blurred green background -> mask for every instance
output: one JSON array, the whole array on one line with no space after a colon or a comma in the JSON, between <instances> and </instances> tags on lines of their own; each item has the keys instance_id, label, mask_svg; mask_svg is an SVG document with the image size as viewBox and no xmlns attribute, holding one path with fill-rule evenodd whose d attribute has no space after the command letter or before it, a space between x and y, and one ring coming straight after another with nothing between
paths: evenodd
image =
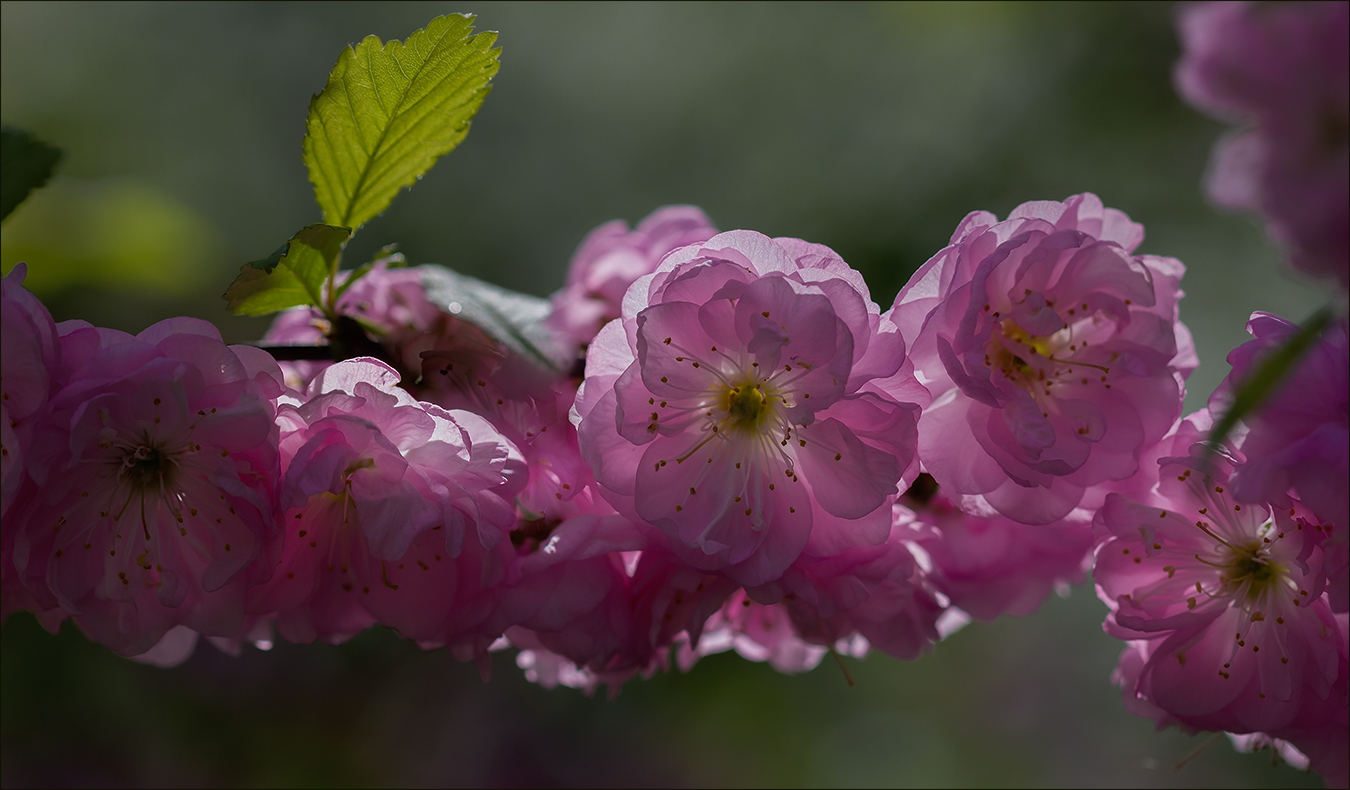
<instances>
[{"instance_id":1,"label":"blurred green background","mask_svg":"<svg viewBox=\"0 0 1350 790\"><path fill-rule=\"evenodd\" d=\"M439 13L476 12L480 29L500 30L503 69L466 142L355 239L349 261L397 241L412 263L435 262L538 296L559 288L570 252L590 227L616 216L634 222L662 203L698 203L722 229L747 228L829 244L865 275L882 307L971 209L1006 213L1020 202L1092 191L1148 227L1143 252L1176 256L1189 265L1182 308L1204 363L1192 378L1186 406L1197 409L1229 369L1223 360L1255 308L1301 320L1325 299L1316 286L1288 279L1260 229L1250 219L1219 214L1205 203L1199 184L1220 126L1185 107L1171 90L1170 69L1178 54L1170 4L969 3L965 4L108 4L2 3L2 119L67 150L57 177L4 223L3 270L28 260L31 284L59 320L75 317L132 331L174 314L213 319L232 342L259 338L266 321L227 317L219 296L242 262L266 256L299 227L319 219L299 153L306 109L343 46L368 34L401 39ZM1316 778L1216 743L1179 772L1172 766L1204 742L1126 715L1108 679L1121 645L1099 630L1104 607L1082 586L1028 618L969 626L912 664L876 655L854 665L858 686L850 689L832 662L793 678L727 654L704 660L690 673L630 683L614 701L528 685L508 654L497 654L490 684L440 651L427 653L378 630L339 648L285 645L231 659L204 645L185 666L165 671L121 660L69 628L51 638L27 615L12 616L0 632L0 784L30 785L301 785L1322 786Z\"/></svg>"}]
</instances>

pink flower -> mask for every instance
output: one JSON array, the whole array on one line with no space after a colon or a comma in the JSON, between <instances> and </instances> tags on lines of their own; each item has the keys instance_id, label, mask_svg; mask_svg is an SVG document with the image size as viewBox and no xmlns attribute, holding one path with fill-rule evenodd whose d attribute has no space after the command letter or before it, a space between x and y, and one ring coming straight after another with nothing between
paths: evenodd
<instances>
[{"instance_id":1,"label":"pink flower","mask_svg":"<svg viewBox=\"0 0 1350 790\"><path fill-rule=\"evenodd\" d=\"M505 634L508 644L522 649L516 660L528 679L549 689L561 685L584 690L589 697L601 684L609 685L611 697L634 676L649 677L657 671L668 669L671 647L688 640L688 631L695 631L734 589L734 584L722 578L696 572L659 547L635 551L616 546L607 557L613 571L611 583L599 605L586 618L572 618L565 628L539 632L527 627L509 627ZM536 568L550 560L542 558L535 561ZM555 546L552 536L543 548ZM573 522L566 522L555 529L563 530Z\"/></svg>"},{"instance_id":2,"label":"pink flower","mask_svg":"<svg viewBox=\"0 0 1350 790\"><path fill-rule=\"evenodd\" d=\"M1216 145L1207 186L1212 199L1225 206L1264 213L1272 234L1289 247L1293 267L1310 275L1336 277L1344 290L1350 277L1350 89L1346 66L1350 51L1350 16L1345 2L1313 2L1282 4L1219 2L1189 5L1178 20L1185 53L1175 72L1179 93L1201 109L1244 127Z\"/></svg>"},{"instance_id":3,"label":"pink flower","mask_svg":"<svg viewBox=\"0 0 1350 790\"><path fill-rule=\"evenodd\" d=\"M3 345L3 372L0 376L4 392L0 400L0 448L0 466L3 484L0 512L8 510L24 477L24 459L31 437L34 422L47 405L60 364L60 348L56 328L49 313L39 300L22 286L28 267L20 262L0 283L3 290L0 302L3 306L3 331L0 335Z\"/></svg>"},{"instance_id":4,"label":"pink flower","mask_svg":"<svg viewBox=\"0 0 1350 790\"><path fill-rule=\"evenodd\" d=\"M703 570L723 570L741 584L758 585L780 576L800 555L829 556L857 545L884 543L889 527L889 504L914 473L915 404L896 400L876 387L876 382L901 376L904 342L871 302L859 275L826 248L791 239L774 240L749 231L734 231L668 255L656 273L637 280L624 298L623 319L607 324L588 351L587 374L575 406L582 453L595 472L602 492L619 511L662 530L681 559Z\"/></svg>"},{"instance_id":5,"label":"pink flower","mask_svg":"<svg viewBox=\"0 0 1350 790\"><path fill-rule=\"evenodd\" d=\"M45 412L60 371L60 348L57 331L50 315L40 301L22 286L28 268L21 262L0 283L0 316L3 322L0 382L4 388L0 404L0 513L7 513L25 483L31 485L25 466L34 426ZM23 585L13 567L14 519L6 515L0 525L0 618L20 609L41 610L32 594ZM52 628L55 624L49 618L44 624Z\"/></svg>"},{"instance_id":6,"label":"pink flower","mask_svg":"<svg viewBox=\"0 0 1350 790\"><path fill-rule=\"evenodd\" d=\"M906 661L928 652L941 635L938 621L946 606L928 584L928 577L910 550L916 536L912 512L897 505L893 510L894 523L886 543L876 546L859 546L832 557L797 561L780 580L733 594L679 649L680 668L687 670L698 657L732 649L750 660L770 662L779 672L796 673L814 668L829 649L862 659L873 646Z\"/></svg>"},{"instance_id":7,"label":"pink flower","mask_svg":"<svg viewBox=\"0 0 1350 790\"><path fill-rule=\"evenodd\" d=\"M923 475L901 502L914 510L915 543L927 553L933 565L927 581L954 605L979 620L991 620L1003 614L1023 616L1033 613L1054 589L1067 590L1067 585L1082 581L1092 547L1091 511L1076 509L1063 519L1047 525L1022 524L1000 515L978 497L963 497L968 513L947 500L930 476ZM925 480L929 486L926 491L916 491Z\"/></svg>"},{"instance_id":8,"label":"pink flower","mask_svg":"<svg viewBox=\"0 0 1350 790\"><path fill-rule=\"evenodd\" d=\"M1235 444L1247 461L1234 473L1232 493L1238 501L1286 503L1290 492L1315 513L1318 530L1330 534L1327 573L1332 582L1335 610L1346 611L1346 573L1344 548L1350 525L1350 499L1345 482L1350 475L1350 350L1344 318L1328 328L1259 410L1243 419L1248 430ZM1253 313L1247 327L1254 339L1238 347L1227 356L1233 371L1211 398L1211 412L1225 411L1236 387L1255 371L1266 355L1282 345L1299 330L1296 325L1268 313Z\"/></svg>"},{"instance_id":9,"label":"pink flower","mask_svg":"<svg viewBox=\"0 0 1350 790\"><path fill-rule=\"evenodd\" d=\"M1150 642L1124 674L1134 679L1133 695L1188 727L1242 733L1260 731L1278 735L1282 729L1326 718L1316 710L1328 703L1338 680L1338 626L1323 596L1322 554L1311 534L1286 510L1236 502L1228 489L1231 464L1221 457L1203 459L1196 444L1196 456L1163 459L1159 487L1146 503L1109 495L1095 522L1113 536L1098 549L1095 575L1100 596L1113 608L1105 627L1114 637Z\"/></svg>"},{"instance_id":10,"label":"pink flower","mask_svg":"<svg viewBox=\"0 0 1350 790\"><path fill-rule=\"evenodd\" d=\"M1324 699L1305 695L1306 701L1302 715L1291 726L1270 732L1267 737L1284 742L1306 756L1309 769L1321 775L1328 787L1346 787L1350 780L1350 751L1346 748L1350 740L1350 615L1343 612L1335 615L1335 632L1337 637L1338 675L1330 694Z\"/></svg>"},{"instance_id":11,"label":"pink flower","mask_svg":"<svg viewBox=\"0 0 1350 790\"><path fill-rule=\"evenodd\" d=\"M920 382L932 392L933 402L920 419L919 454L925 467L949 498L980 497L999 513L1025 524L1051 524L1078 507L1097 508L1106 485L1136 475L1142 454L1161 439L1179 416L1184 392L1183 379L1197 363L1187 330L1177 319L1178 284L1185 267L1173 259L1131 255L1144 231L1119 211L1104 208L1096 197L1086 193L1063 202L1023 203L1003 223L987 212L974 212L961 223L948 246L920 268L900 292L890 315L910 343L910 355Z\"/></svg>"},{"instance_id":12,"label":"pink flower","mask_svg":"<svg viewBox=\"0 0 1350 790\"><path fill-rule=\"evenodd\" d=\"M1297 770L1308 770L1310 760L1289 742L1274 738L1262 733L1239 734L1227 733L1229 739L1236 751L1255 754L1269 748L1282 761Z\"/></svg>"},{"instance_id":13,"label":"pink flower","mask_svg":"<svg viewBox=\"0 0 1350 790\"><path fill-rule=\"evenodd\" d=\"M1123 706L1129 714L1154 720L1156 730L1160 731L1171 726L1177 726L1184 730L1195 731L1177 721L1164 710L1153 703L1140 689L1140 678L1151 657L1152 650L1161 641L1137 640L1130 640L1118 660L1118 664L1111 677L1113 685L1120 686Z\"/></svg>"},{"instance_id":14,"label":"pink flower","mask_svg":"<svg viewBox=\"0 0 1350 790\"><path fill-rule=\"evenodd\" d=\"M409 384L424 372L424 356L434 357L435 386L455 386L472 393L480 379L491 378L507 352L478 328L441 310L426 298L420 269L389 268L390 259L383 259L338 298L337 308L344 320L353 322L346 330L362 329L379 347L355 341L363 347L342 349L350 356L376 355L396 369ZM336 328L314 308L300 307L279 314L263 339L270 344L320 345L332 341L343 344L343 338L332 339ZM282 362L289 387L303 390L318 372L333 363L324 361Z\"/></svg>"},{"instance_id":15,"label":"pink flower","mask_svg":"<svg viewBox=\"0 0 1350 790\"><path fill-rule=\"evenodd\" d=\"M903 660L911 660L929 651L944 633L939 621L948 605L931 586L927 572L911 551L918 533L913 524L913 513L896 504L891 513L892 524L886 542L877 546L858 546L833 557L798 561L778 582L748 591L752 596L766 602L773 601L779 591L798 634L808 643L835 646L837 650L861 657L870 646Z\"/></svg>"},{"instance_id":16,"label":"pink flower","mask_svg":"<svg viewBox=\"0 0 1350 790\"><path fill-rule=\"evenodd\" d=\"M1344 787L1350 777L1350 761L1346 747L1350 732L1347 726L1347 659L1346 638L1348 630L1346 613L1336 615L1336 632L1339 638L1337 679L1325 699L1305 693L1304 702L1297 724L1268 733L1257 731L1227 733L1236 750L1250 752L1271 748L1287 763L1299 770L1310 769L1320 774L1329 787ZM1112 677L1113 683L1121 687L1124 706L1132 714L1154 720L1158 731L1174 725L1187 732L1195 732L1197 728L1180 721L1158 706L1147 696L1149 689L1140 679L1158 647L1165 642L1165 638L1129 642Z\"/></svg>"},{"instance_id":17,"label":"pink flower","mask_svg":"<svg viewBox=\"0 0 1350 790\"><path fill-rule=\"evenodd\" d=\"M568 341L582 348L590 343L604 324L620 316L620 306L625 292L638 278L652 273L666 254L678 248L705 241L716 234L717 230L701 210L693 206L676 205L659 208L643 220L631 232L622 220L611 221L592 230L580 244L570 263L565 286L552 296L553 310L546 323Z\"/></svg>"},{"instance_id":18,"label":"pink flower","mask_svg":"<svg viewBox=\"0 0 1350 790\"><path fill-rule=\"evenodd\" d=\"M320 371L301 400L287 396L278 414L285 471L282 493L285 531L279 566L271 581L249 592L249 612L256 616L274 616L282 636L293 641L343 641L388 614L390 626L406 632L442 615L438 601L431 610L414 604L427 598L408 568L455 561L468 545L465 562L493 567L489 552L501 543L516 520L502 468L519 453L483 419L466 412L449 412L431 404L420 403L398 387L399 374L383 363L364 357L336 364Z\"/></svg>"},{"instance_id":19,"label":"pink flower","mask_svg":"<svg viewBox=\"0 0 1350 790\"><path fill-rule=\"evenodd\" d=\"M805 642L795 631L787 605L779 604L767 605L756 603L742 591L738 591L705 623L701 637L695 645L685 640L679 643L677 661L681 670L687 672L701 657L731 650L750 661L767 662L777 671L786 674L796 674L816 668L830 648ZM843 640L837 647L840 652L860 658L866 655L868 644L864 638L853 641Z\"/></svg>"},{"instance_id":20,"label":"pink flower","mask_svg":"<svg viewBox=\"0 0 1350 790\"><path fill-rule=\"evenodd\" d=\"M14 520L16 568L40 607L68 613L90 636L127 656L145 652L178 624L208 635L233 636L243 621L243 588L271 573L262 548L273 532L274 487L278 474L273 400L281 391L280 372L267 354L247 347L227 347L210 323L180 317L156 324L134 337L72 321L61 326L62 385L35 431L25 466L37 485L5 518Z\"/></svg>"},{"instance_id":21,"label":"pink flower","mask_svg":"<svg viewBox=\"0 0 1350 790\"><path fill-rule=\"evenodd\" d=\"M630 591L634 562L627 562L624 555L637 553L646 543L637 527L621 516L578 515L556 524L525 524L512 535L517 554L508 565L499 610L492 619L494 635L504 632L513 645L557 658L551 665L543 657L538 667L571 665L574 678L587 677L590 692L602 681L615 690L632 675L633 665L623 657L634 636Z\"/></svg>"}]
</instances>

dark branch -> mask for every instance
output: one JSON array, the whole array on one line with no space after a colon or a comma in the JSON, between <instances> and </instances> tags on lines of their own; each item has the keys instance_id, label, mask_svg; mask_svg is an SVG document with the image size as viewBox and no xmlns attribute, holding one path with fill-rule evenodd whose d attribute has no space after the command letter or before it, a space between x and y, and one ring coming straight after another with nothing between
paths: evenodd
<instances>
[{"instance_id":1,"label":"dark branch","mask_svg":"<svg viewBox=\"0 0 1350 790\"><path fill-rule=\"evenodd\" d=\"M266 345L260 344L256 347L270 354L278 361L333 361L331 346L327 345Z\"/></svg>"}]
</instances>

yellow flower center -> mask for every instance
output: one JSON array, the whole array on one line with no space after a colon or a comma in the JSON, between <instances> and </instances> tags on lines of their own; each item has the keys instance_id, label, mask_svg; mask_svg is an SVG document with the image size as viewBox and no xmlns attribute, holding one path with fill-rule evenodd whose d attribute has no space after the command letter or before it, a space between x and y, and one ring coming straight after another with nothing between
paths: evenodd
<instances>
[{"instance_id":1,"label":"yellow flower center","mask_svg":"<svg viewBox=\"0 0 1350 790\"><path fill-rule=\"evenodd\" d=\"M740 381L729 385L721 385L718 403L727 416L721 424L727 429L748 433L760 433L773 412L769 393L764 382Z\"/></svg>"}]
</instances>

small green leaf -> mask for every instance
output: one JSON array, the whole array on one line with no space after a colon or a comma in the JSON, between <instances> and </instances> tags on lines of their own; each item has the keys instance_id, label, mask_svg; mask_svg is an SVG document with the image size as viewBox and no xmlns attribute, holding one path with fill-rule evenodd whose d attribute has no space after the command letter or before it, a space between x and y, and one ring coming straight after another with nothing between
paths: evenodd
<instances>
[{"instance_id":1,"label":"small green leaf","mask_svg":"<svg viewBox=\"0 0 1350 790\"><path fill-rule=\"evenodd\" d=\"M437 265L419 266L427 299L444 311L476 325L512 352L553 373L567 372L575 354L558 342L553 332L542 324L553 308L548 300L507 290Z\"/></svg>"},{"instance_id":2,"label":"small green leaf","mask_svg":"<svg viewBox=\"0 0 1350 790\"><path fill-rule=\"evenodd\" d=\"M324 308L324 285L345 242L351 233L350 229L316 223L303 229L269 257L243 266L239 275L223 295L231 312L242 315L264 315L300 305L309 305Z\"/></svg>"},{"instance_id":3,"label":"small green leaf","mask_svg":"<svg viewBox=\"0 0 1350 790\"><path fill-rule=\"evenodd\" d=\"M1283 382L1286 374L1291 370L1336 315L1333 305L1327 305L1314 314L1302 327L1281 346L1269 354L1260 364L1237 388L1230 406L1223 416L1212 428L1207 443L1210 448L1218 448L1241 419L1248 414L1258 410Z\"/></svg>"},{"instance_id":4,"label":"small green leaf","mask_svg":"<svg viewBox=\"0 0 1350 790\"><path fill-rule=\"evenodd\" d=\"M25 131L7 126L0 130L0 219L6 217L35 189L42 186L50 177L62 155L61 150L44 143Z\"/></svg>"},{"instance_id":5,"label":"small green leaf","mask_svg":"<svg viewBox=\"0 0 1350 790\"><path fill-rule=\"evenodd\" d=\"M488 83L498 70L500 49L491 49L496 33L472 34L472 16L450 15L438 17L404 41L383 43L373 35L342 52L322 92L311 100L303 154L325 222L355 229L383 211L401 188L410 186L442 156L455 148L467 135L470 123L490 90Z\"/></svg>"}]
</instances>

